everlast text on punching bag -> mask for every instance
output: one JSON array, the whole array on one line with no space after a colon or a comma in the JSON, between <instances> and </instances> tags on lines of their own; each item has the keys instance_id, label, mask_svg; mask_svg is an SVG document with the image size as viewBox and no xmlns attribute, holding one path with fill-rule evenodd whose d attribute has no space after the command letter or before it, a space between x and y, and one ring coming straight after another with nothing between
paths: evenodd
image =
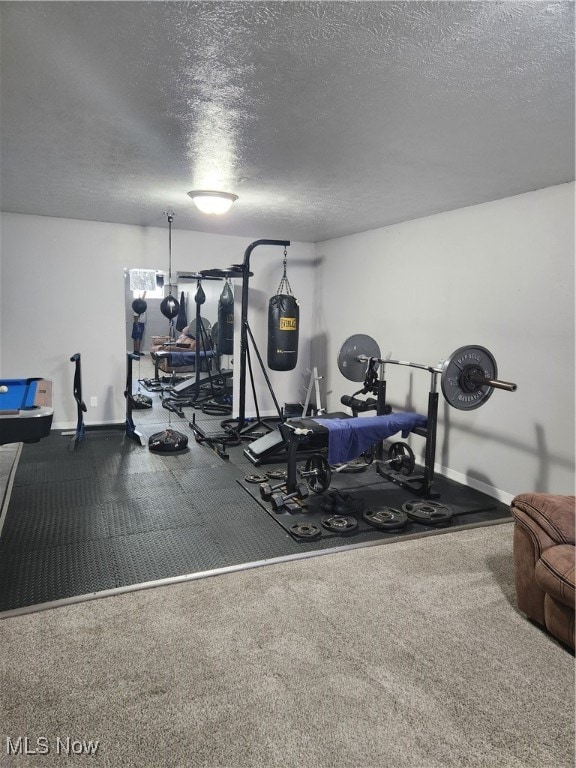
<instances>
[{"instance_id":1,"label":"everlast text on punching bag","mask_svg":"<svg viewBox=\"0 0 576 768\"><path fill-rule=\"evenodd\" d=\"M269 300L268 323L268 337L267 360L268 366L271 370L282 371L292 370L296 367L298 354L299 318L299 307L297 299L293 295L286 274L286 250L285 248L283 265L284 273L276 294Z\"/></svg>"}]
</instances>

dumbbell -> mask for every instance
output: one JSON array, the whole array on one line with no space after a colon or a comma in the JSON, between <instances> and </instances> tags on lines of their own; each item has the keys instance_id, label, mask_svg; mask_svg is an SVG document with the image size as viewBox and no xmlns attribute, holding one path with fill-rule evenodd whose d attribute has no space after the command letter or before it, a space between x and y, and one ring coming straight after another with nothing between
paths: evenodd
<instances>
[{"instance_id":1,"label":"dumbbell","mask_svg":"<svg viewBox=\"0 0 576 768\"><path fill-rule=\"evenodd\" d=\"M283 482L273 485L268 482L265 482L260 485L260 494L262 499L266 501L270 500L275 492L286 485L286 481L284 478Z\"/></svg>"},{"instance_id":2,"label":"dumbbell","mask_svg":"<svg viewBox=\"0 0 576 768\"><path fill-rule=\"evenodd\" d=\"M301 483L296 486L296 490L291 493L286 495L274 493L270 499L273 510L278 511L288 504L293 499L298 499L303 500L308 497L309 493L308 487L304 484Z\"/></svg>"}]
</instances>

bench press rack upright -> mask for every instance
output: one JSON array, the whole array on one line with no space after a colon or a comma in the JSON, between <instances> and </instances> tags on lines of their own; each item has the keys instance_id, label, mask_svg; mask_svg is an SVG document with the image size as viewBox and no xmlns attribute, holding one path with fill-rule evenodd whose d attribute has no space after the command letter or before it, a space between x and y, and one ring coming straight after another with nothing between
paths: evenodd
<instances>
[{"instance_id":1,"label":"bench press rack upright","mask_svg":"<svg viewBox=\"0 0 576 768\"><path fill-rule=\"evenodd\" d=\"M376 471L381 477L406 489L417 495L428 499L439 498L439 493L432 490L435 468L436 438L438 418L438 403L439 399L438 386L439 371L429 366L409 363L402 361L376 359L372 358L369 364L377 363L379 367L378 378L379 405L382 409L386 404L386 387L385 368L386 364L407 365L429 371L431 375L430 387L428 395L427 420L425 427L414 427L412 433L425 438L424 465L421 471L409 476L405 476L390 469L388 465L377 462ZM377 454L377 458L382 458L382 443Z\"/></svg>"}]
</instances>

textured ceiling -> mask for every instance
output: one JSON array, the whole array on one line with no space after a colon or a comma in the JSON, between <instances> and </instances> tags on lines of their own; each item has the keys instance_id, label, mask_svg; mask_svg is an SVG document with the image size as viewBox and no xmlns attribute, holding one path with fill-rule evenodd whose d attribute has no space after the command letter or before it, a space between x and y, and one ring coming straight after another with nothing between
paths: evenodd
<instances>
[{"instance_id":1,"label":"textured ceiling","mask_svg":"<svg viewBox=\"0 0 576 768\"><path fill-rule=\"evenodd\" d=\"M276 237L313 242L570 181L574 178L574 2L511 2L1 2L1 130L0 203L4 211L156 226L165 224L164 210L176 212L174 227L255 237ZM240 196L226 218L206 217L196 211L186 193L193 188L222 189Z\"/></svg>"}]
</instances>

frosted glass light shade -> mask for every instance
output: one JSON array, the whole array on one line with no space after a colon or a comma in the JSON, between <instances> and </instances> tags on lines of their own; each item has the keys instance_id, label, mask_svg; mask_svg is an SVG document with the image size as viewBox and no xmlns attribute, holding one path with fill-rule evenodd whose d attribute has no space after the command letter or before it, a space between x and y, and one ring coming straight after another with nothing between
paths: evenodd
<instances>
[{"instance_id":1,"label":"frosted glass light shade","mask_svg":"<svg viewBox=\"0 0 576 768\"><path fill-rule=\"evenodd\" d=\"M220 215L226 213L231 207L234 201L238 199L238 196L231 193L212 191L199 190L188 192L188 194L192 199L199 210L203 213L210 215Z\"/></svg>"}]
</instances>

